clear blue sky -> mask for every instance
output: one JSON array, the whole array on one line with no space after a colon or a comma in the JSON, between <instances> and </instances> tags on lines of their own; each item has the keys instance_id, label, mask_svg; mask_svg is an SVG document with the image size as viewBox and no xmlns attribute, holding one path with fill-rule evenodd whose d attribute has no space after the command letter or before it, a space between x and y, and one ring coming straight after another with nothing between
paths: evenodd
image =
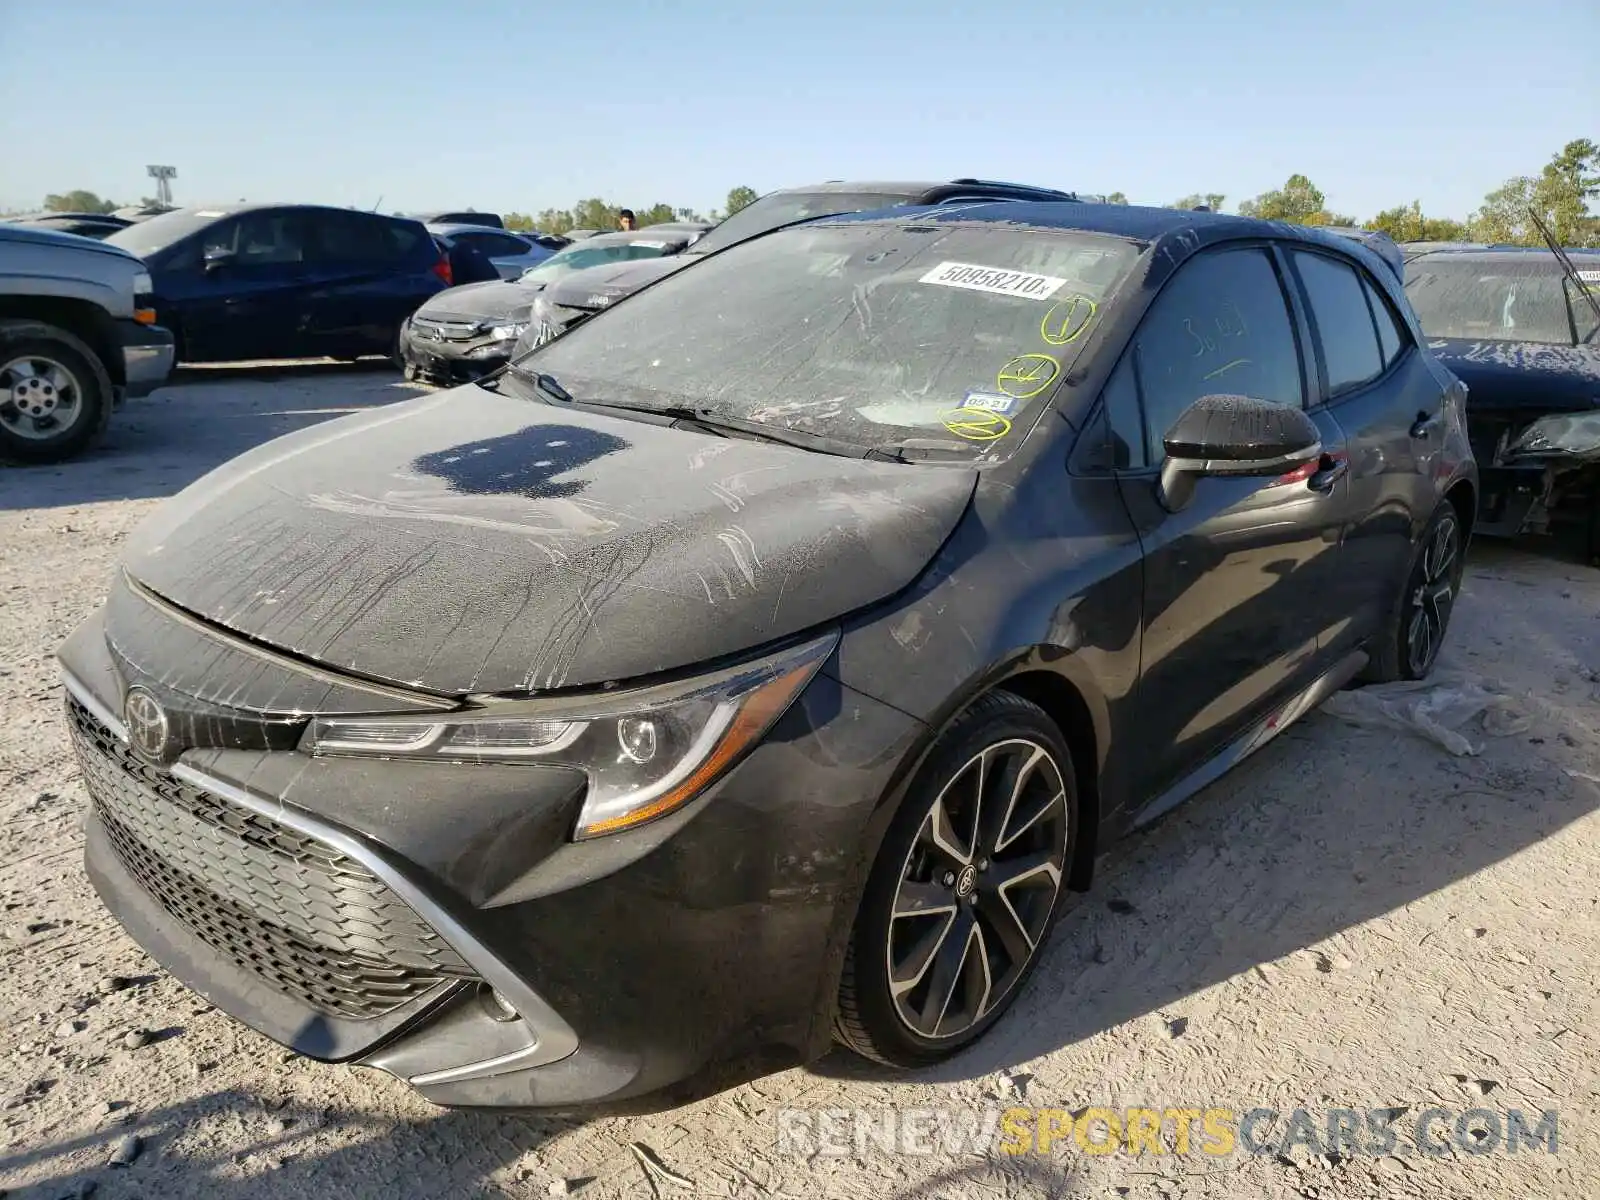
<instances>
[{"instance_id":1,"label":"clear blue sky","mask_svg":"<svg viewBox=\"0 0 1600 1200\"><path fill-rule=\"evenodd\" d=\"M596 195L638 207L659 200L711 210L739 183L763 190L832 178L1006 177L1163 204L1189 192L1222 191L1232 206L1303 171L1326 192L1330 208L1365 218L1380 208L1420 198L1429 213L1463 216L1508 176L1534 173L1570 138L1600 135L1600 3L1595 0L1393 0L1336 4L1270 0L1131 0L1102 4L998 0L963 5L893 0L802 0L798 3L679 0L520 4L491 0L209 0L0 0L0 207L38 207L46 193L81 187L125 201L153 192L146 164L175 164L178 201L302 200L406 210L459 205L530 212Z\"/></svg>"}]
</instances>

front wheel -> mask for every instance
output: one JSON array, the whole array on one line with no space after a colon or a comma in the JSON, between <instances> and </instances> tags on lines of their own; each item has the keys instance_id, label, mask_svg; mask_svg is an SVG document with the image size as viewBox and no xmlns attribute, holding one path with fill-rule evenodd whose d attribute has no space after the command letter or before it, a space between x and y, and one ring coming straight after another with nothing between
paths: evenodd
<instances>
[{"instance_id":1,"label":"front wheel","mask_svg":"<svg viewBox=\"0 0 1600 1200\"><path fill-rule=\"evenodd\" d=\"M89 346L66 330L39 321L0 322L0 457L27 463L50 463L70 458L85 449L105 428L111 412L112 387L104 366Z\"/></svg>"},{"instance_id":2,"label":"front wheel","mask_svg":"<svg viewBox=\"0 0 1600 1200\"><path fill-rule=\"evenodd\" d=\"M977 1040L1013 1003L1058 912L1077 832L1077 799L1069 750L1054 723L1039 707L1008 692L995 692L981 698L941 737L890 826L865 888L846 956L834 1022L837 1039L862 1056L893 1067L911 1068L943 1061Z\"/></svg>"},{"instance_id":3,"label":"front wheel","mask_svg":"<svg viewBox=\"0 0 1600 1200\"><path fill-rule=\"evenodd\" d=\"M1436 663L1460 587L1465 565L1465 544L1460 517L1450 501L1443 501L1433 513L1414 551L1412 563L1400 595L1396 598L1384 627L1370 648L1371 657L1363 677L1366 682L1416 681L1428 677Z\"/></svg>"}]
</instances>

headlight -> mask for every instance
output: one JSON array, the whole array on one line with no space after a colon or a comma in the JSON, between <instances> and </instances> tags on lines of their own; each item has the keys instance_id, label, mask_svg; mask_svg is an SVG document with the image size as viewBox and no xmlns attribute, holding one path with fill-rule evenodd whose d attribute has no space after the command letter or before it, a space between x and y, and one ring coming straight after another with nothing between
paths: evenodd
<instances>
[{"instance_id":1,"label":"headlight","mask_svg":"<svg viewBox=\"0 0 1600 1200\"><path fill-rule=\"evenodd\" d=\"M135 296L147 296L153 293L153 282L151 276L146 272L138 272L133 277L132 285Z\"/></svg>"},{"instance_id":2,"label":"headlight","mask_svg":"<svg viewBox=\"0 0 1600 1200\"><path fill-rule=\"evenodd\" d=\"M495 340L514 340L520 337L528 328L529 322L523 321L498 325L491 328L490 333Z\"/></svg>"},{"instance_id":3,"label":"headlight","mask_svg":"<svg viewBox=\"0 0 1600 1200\"><path fill-rule=\"evenodd\" d=\"M778 653L683 682L595 695L510 701L489 700L472 709L445 715L314 719L301 746L312 754L426 758L475 762L536 761L582 769L588 776L587 792L574 836L581 840L632 828L670 813L692 800L760 740L809 682L838 642L835 632Z\"/></svg>"}]
</instances>

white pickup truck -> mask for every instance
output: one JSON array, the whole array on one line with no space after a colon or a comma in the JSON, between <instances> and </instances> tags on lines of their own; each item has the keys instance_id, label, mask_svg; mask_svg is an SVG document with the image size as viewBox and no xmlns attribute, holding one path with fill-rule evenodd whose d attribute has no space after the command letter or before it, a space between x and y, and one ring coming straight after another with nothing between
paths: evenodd
<instances>
[{"instance_id":1,"label":"white pickup truck","mask_svg":"<svg viewBox=\"0 0 1600 1200\"><path fill-rule=\"evenodd\" d=\"M143 262L125 251L85 237L0 222L0 459L26 463L56 462L81 452L106 428L112 412L125 398L145 396L165 382L174 364L174 342L171 332L155 324L151 281Z\"/></svg>"}]
</instances>

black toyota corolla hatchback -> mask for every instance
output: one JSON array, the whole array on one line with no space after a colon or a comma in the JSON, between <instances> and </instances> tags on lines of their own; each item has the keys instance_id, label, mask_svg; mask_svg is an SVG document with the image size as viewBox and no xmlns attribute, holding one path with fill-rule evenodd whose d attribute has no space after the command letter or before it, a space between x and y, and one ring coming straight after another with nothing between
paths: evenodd
<instances>
[{"instance_id":1,"label":"black toyota corolla hatchback","mask_svg":"<svg viewBox=\"0 0 1600 1200\"><path fill-rule=\"evenodd\" d=\"M150 954L222 1009L310 1057L382 1067L442 1104L509 1106L659 1105L822 1054L834 1040L892 1066L926 1065L970 1045L1010 1006L1067 901L1113 838L1166 812L1354 677L1419 678L1432 668L1459 584L1476 488L1457 382L1428 355L1395 275L1358 242L1219 215L1094 205L1003 204L831 219L749 240L623 301L490 380L304 430L236 458L168 503L132 537L105 606L62 648L71 731L89 792L87 868L104 901Z\"/></svg>"}]
</instances>

